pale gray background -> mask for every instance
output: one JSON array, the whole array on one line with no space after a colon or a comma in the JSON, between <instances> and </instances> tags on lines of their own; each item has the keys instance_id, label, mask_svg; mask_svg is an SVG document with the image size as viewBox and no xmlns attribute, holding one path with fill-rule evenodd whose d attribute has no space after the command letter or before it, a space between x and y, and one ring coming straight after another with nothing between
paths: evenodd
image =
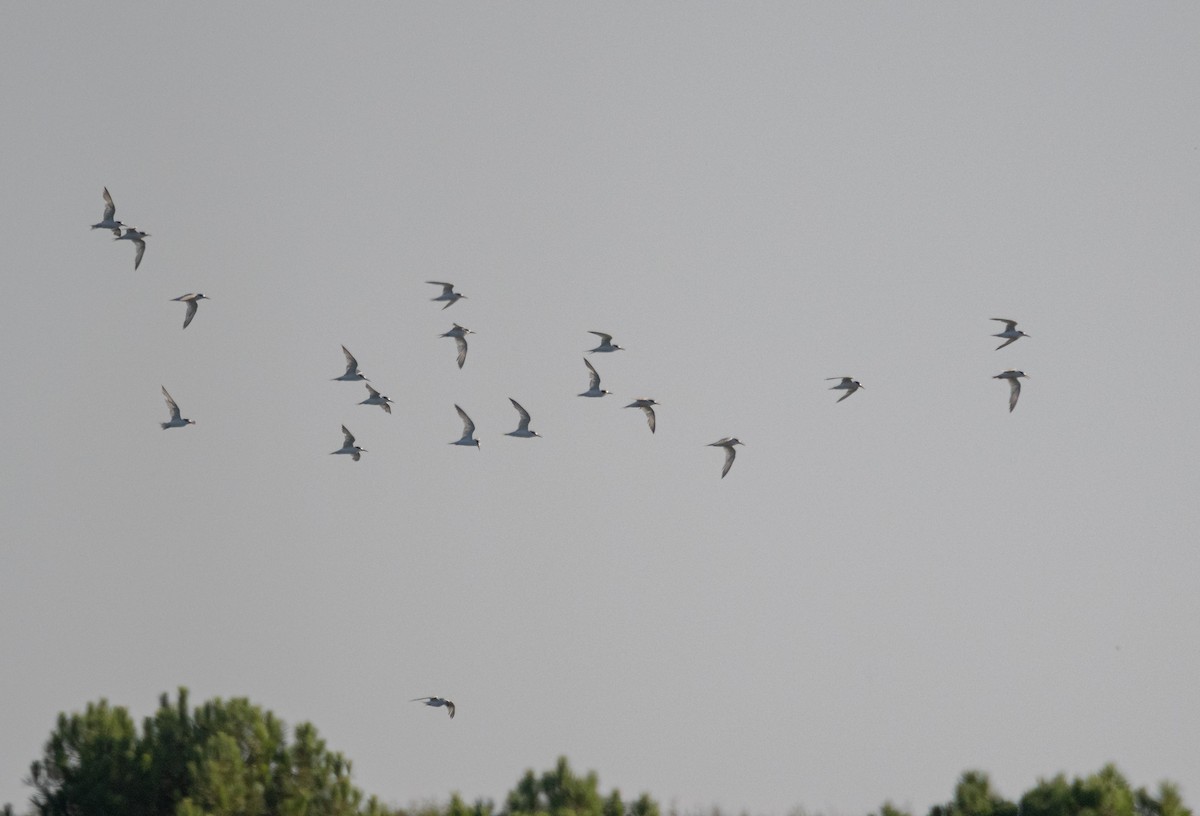
<instances>
[{"instance_id":1,"label":"pale gray background","mask_svg":"<svg viewBox=\"0 0 1200 816\"><path fill-rule=\"evenodd\" d=\"M525 768L546 769L560 753L631 797L643 790L676 807L863 813L889 798L919 810L948 797L962 769L980 767L1011 797L1054 772L1089 773L1112 759L1139 785L1175 778L1193 806L1200 797L1197 361L1200 5L1188 3L381 4L299 10L292 4L30 4L8 11L0 41L3 122L2 370L4 533L0 551L0 801L24 802L22 779L59 713L104 696L142 716L182 683L200 700L245 694L293 723L306 718L354 761L356 782L389 802L504 795ZM141 270L132 271L133 248L95 230L107 184L123 219L153 234ZM584 401L586 329L610 330L627 351L594 359L614 397ZM398 410L357 407L366 390L338 382L344 342ZM1032 374L1015 414L994 374L1012 366ZM545 440L514 440L510 395L526 404ZM478 331L462 372L444 332L454 320ZM448 447L460 430L455 401L476 418L482 451ZM163 383L198 425L164 434ZM996 353L994 317L1015 317L1032 336ZM369 451L360 464L332 456L344 421ZM710 442L727 434L747 442L728 479ZM426 279L452 279L469 297L443 313ZM662 401L657 436L624 403L639 395ZM212 296L186 333L176 296L195 290ZM867 388L838 406L823 377L857 376ZM427 693L456 700L457 719L406 701Z\"/></svg>"}]
</instances>

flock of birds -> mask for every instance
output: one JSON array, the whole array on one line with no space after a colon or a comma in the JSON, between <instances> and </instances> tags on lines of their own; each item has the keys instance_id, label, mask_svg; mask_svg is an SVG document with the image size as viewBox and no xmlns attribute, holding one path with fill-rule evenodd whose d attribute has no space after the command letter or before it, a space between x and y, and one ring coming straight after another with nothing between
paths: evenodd
<instances>
[{"instance_id":1,"label":"flock of birds","mask_svg":"<svg viewBox=\"0 0 1200 816\"><path fill-rule=\"evenodd\" d=\"M134 269L138 268L144 256L148 234L116 220L116 208L108 189L103 189L104 204L103 219L91 228L110 230L117 240L128 240L136 246ZM378 406L390 415L392 400L375 389L361 370L355 356L343 345L346 368L334 381L363 383L369 395L359 405ZM465 364L468 351L467 336L475 333L455 322L451 329L439 336L456 340L457 366L461 369ZM518 416L518 426L505 435L518 438L542 438L530 428L531 414L511 396L510 401ZM479 449L481 443L475 437L476 426L469 416L458 404L455 409L463 424L462 436L449 444ZM171 418L160 424L163 429L186 427L196 422L182 416L178 405L164 386L161 390ZM613 393L602 388L600 374L585 356L584 362L589 378L588 388L577 396L588 398L600 398ZM1021 390L1020 380L1028 376L1022 371L1010 369L993 376L1010 384L1009 411L1015 409ZM735 437L725 437L707 445L724 449L725 458L721 479L728 474L736 457L736 447L745 444ZM357 445L355 436L342 424L343 444L330 455L349 455L356 463L367 450ZM1028 335L1017 328L1017 321L1005 318L991 318L1005 324L1005 330L992 336L1005 340L995 350L1000 350ZM443 290L433 301L444 303L445 310L467 296L456 291L453 282L427 281ZM655 399L639 397L624 407L642 409L652 434L656 431L655 407L661 405ZM185 330L197 315L199 301L209 298L199 293L189 293L171 300L186 304L187 308L183 324ZM826 378L838 381L828 389L846 392L836 402L842 402L864 387L860 382L848 376ZM586 353L609 353L626 350L613 342L613 335L604 332L590 331L600 342ZM451 719L455 714L455 703L441 697L428 696L412 700L433 707L445 707Z\"/></svg>"},{"instance_id":2,"label":"flock of birds","mask_svg":"<svg viewBox=\"0 0 1200 816\"><path fill-rule=\"evenodd\" d=\"M343 345L342 350L346 360L346 370L335 381L363 382L369 393L368 398L357 404L378 405L391 414L390 399L374 389L360 369L357 358ZM450 330L439 336L456 340L457 364L460 369L464 366L469 347L466 337L474 332L455 322ZM520 438L541 438L539 434L530 428L531 415L520 403L510 397L510 402L518 414L518 427L504 435ZM458 404L455 408L463 424L462 436L449 444L479 448L481 443L475 436L476 427L472 419ZM589 374L589 387L577 396L592 398L599 398L613 393L601 387L601 377L590 361L584 357L584 362ZM651 433L656 432L656 414L653 407L660 405L655 399L639 397L624 407L642 409ZM431 300L444 303L443 311L467 296L455 291L453 282L428 281L429 285L442 286L442 293ZM346 454L357 462L367 450L357 445L355 436L343 425L343 446L330 454ZM721 478L728 473L736 455L735 446L744 444L734 437L725 437L709 445L725 448L726 456ZM605 353L625 350L613 342L613 336L605 332L589 331L600 339L599 344L586 353ZM854 382L850 393L860 385Z\"/></svg>"},{"instance_id":3,"label":"flock of birds","mask_svg":"<svg viewBox=\"0 0 1200 816\"><path fill-rule=\"evenodd\" d=\"M105 206L102 219L91 228L111 230L116 240L130 240L136 247L134 270L138 268L144 256L147 234L116 219L116 207L108 190L103 188ZM343 344L346 368L334 381L363 382L369 394L359 405L377 405L390 415L392 401L374 388L360 370L356 359ZM455 322L451 329L439 336L456 340L457 364L460 369L464 366L468 351L467 335L475 333ZM530 429L531 415L516 399L509 398L519 417L517 428L505 435L520 438L541 438L538 433ZM476 426L467 413L456 403L455 408L464 425L461 437L449 444L479 448L480 442L475 437ZM163 429L186 427L196 421L182 417L179 406L163 386L162 391L171 419L160 424ZM1008 381L1010 386L1009 411L1015 409L1021 390L1020 379L1029 377L1023 371L1010 369L992 377ZM708 445L725 450L725 460L720 478L727 476L736 456L735 446L745 445L735 437L725 437ZM444 303L443 311L466 297L456 290L453 282L427 281L443 290L431 301ZM601 388L601 376L586 357L584 362L589 374L589 387L577 396L599 398L613 393ZM1004 331L992 335L1005 341L995 349L1001 349L1028 335L1017 328L1017 321L1005 318L991 318L1006 325ZM183 328L187 328L197 315L199 300L210 299L202 293L189 293L171 300L187 305ZM343 446L330 453L348 455L356 462L367 449L357 446L355 436L343 425ZM650 398L637 398L624 407L642 409L652 434L656 429L655 406L661 404ZM826 378L839 381L829 389L846 391L838 400L838 404L863 388L861 383L849 376ZM604 332L588 331L599 338L599 344L586 353L609 353L625 349L613 342L613 335Z\"/></svg>"}]
</instances>

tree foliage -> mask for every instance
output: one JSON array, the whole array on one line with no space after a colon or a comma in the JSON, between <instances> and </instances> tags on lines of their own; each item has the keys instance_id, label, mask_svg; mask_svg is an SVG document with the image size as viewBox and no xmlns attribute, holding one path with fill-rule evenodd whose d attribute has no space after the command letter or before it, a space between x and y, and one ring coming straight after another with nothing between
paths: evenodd
<instances>
[{"instance_id":1,"label":"tree foliage","mask_svg":"<svg viewBox=\"0 0 1200 816\"><path fill-rule=\"evenodd\" d=\"M60 714L40 759L32 763L28 782L33 788L31 816L444 816L662 816L658 803L647 794L626 802L617 789L602 793L596 773L575 774L565 756L541 775L526 769L498 812L491 800L478 799L470 805L455 793L444 807L433 804L414 809L388 808L373 796L367 800L351 782L351 763L340 754L329 750L311 723L300 723L290 733L281 720L244 699L215 699L189 711L187 690L181 688L175 701L162 694L158 710L138 727L124 707L111 707L106 700L88 704L83 713ZM1090 776L1069 780L1062 774L1043 780L1013 803L994 790L987 774L973 769L961 774L950 801L931 807L928 816L1192 816L1175 785L1163 781L1154 792L1133 788L1111 763ZM888 802L879 809L879 816L911 816ZM12 806L4 805L0 816L15 816Z\"/></svg>"},{"instance_id":2,"label":"tree foliage","mask_svg":"<svg viewBox=\"0 0 1200 816\"><path fill-rule=\"evenodd\" d=\"M289 742L283 722L244 699L213 700L189 712L186 689L180 689L174 705L164 693L157 712L144 720L140 732L124 707L112 707L104 700L88 705L83 714L61 714L40 758L32 764L29 781L35 790L31 800L36 816L165 816L347 816L361 812L362 794L350 782L351 764L338 753L329 751L311 724L298 724Z\"/></svg>"},{"instance_id":3,"label":"tree foliage","mask_svg":"<svg viewBox=\"0 0 1200 816\"><path fill-rule=\"evenodd\" d=\"M1042 779L1015 803L1007 800L992 789L988 775L979 771L968 771L961 776L952 801L931 808L929 816L1193 816L1185 806L1176 787L1168 782L1161 783L1156 796L1143 788L1133 789L1114 765L1108 764L1095 774L1069 781L1062 773L1050 779ZM900 816L889 803L880 811L887 816Z\"/></svg>"}]
</instances>

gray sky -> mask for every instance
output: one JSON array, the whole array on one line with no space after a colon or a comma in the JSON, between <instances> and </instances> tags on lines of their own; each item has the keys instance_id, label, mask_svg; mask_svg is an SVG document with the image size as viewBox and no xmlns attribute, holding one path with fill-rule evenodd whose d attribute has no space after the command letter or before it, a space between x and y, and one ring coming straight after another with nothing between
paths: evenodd
<instances>
[{"instance_id":1,"label":"gray sky","mask_svg":"<svg viewBox=\"0 0 1200 816\"><path fill-rule=\"evenodd\" d=\"M7 703L0 714L0 801L24 802L23 777L59 713L103 696L145 716L162 692L189 685L195 700L246 695L292 722L307 719L354 762L356 782L389 802L504 795L525 768L546 769L560 753L631 797L642 791L681 808L866 812L888 798L919 810L948 797L961 770L982 767L1009 797L1056 772L1088 773L1113 760L1139 785L1174 778L1193 805L1200 797L1200 702L1197 379L1200 8L1191 3L819 4L376 4L298 12L294 4L108 5L14 8L0 34L0 101L5 112L0 372L5 530L0 546L0 642ZM123 220L152 233L140 271L132 271L133 247L94 230L107 184ZM592 357L613 397L583 400L588 329L610 331L629 351ZM344 342L397 410L357 406L366 389L338 381ZM510 395L526 405L543 440L513 440ZM997 352L992 317L1013 317L1032 336ZM476 419L482 451L457 448L456 401ZM197 426L164 433L163 384ZM996 374L1010 367L1031 374L1015 413ZM465 369L455 368L451 321L476 330ZM442 312L427 279L454 281L469 298ZM369 452L359 464L334 456L345 422ZM728 434L746 442L726 480L713 441ZM657 435L625 403L641 395L661 401ZM823 378L847 374L867 387L840 405ZM457 719L406 701L430 693L457 701ZM210 295L186 333L178 294Z\"/></svg>"}]
</instances>

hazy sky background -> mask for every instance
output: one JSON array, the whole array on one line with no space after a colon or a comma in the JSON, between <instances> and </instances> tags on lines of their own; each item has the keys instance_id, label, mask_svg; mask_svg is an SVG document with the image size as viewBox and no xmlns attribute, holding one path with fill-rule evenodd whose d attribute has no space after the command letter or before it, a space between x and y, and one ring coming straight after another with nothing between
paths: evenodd
<instances>
[{"instance_id":1,"label":"hazy sky background","mask_svg":"<svg viewBox=\"0 0 1200 816\"><path fill-rule=\"evenodd\" d=\"M24 777L60 713L104 696L142 718L180 684L195 700L245 695L293 723L307 719L354 762L356 783L389 802L504 795L528 766L542 772L561 754L630 798L646 790L666 805L783 814L792 807L861 815L887 799L918 810L947 799L961 770L980 767L1012 798L1044 776L1092 772L1114 760L1136 786L1173 778L1193 807L1200 799L1197 362L1200 7L1193 3L839 3L369 4L299 10L296 4L24 4L8 12L0 38L5 240L0 247L4 527L0 548L0 801L25 802ZM152 234L139 271L130 245L93 230L107 185L123 220ZM592 357L613 397L585 401L588 329L608 331L629 351ZM396 410L362 407L363 386L338 382L344 343ZM990 317L1012 317L1032 336L998 352ZM476 419L482 450L458 449L457 401ZM164 433L163 384L197 426ZM516 440L510 396L525 404L544 439ZM1015 413L996 374L1010 367L1031 374ZM454 281L469 298L442 312L427 279ZM464 370L454 367L453 320L476 330ZM359 464L334 456L344 422L368 451ZM726 480L714 440L729 434L746 442ZM625 403L642 395L660 400L657 435ZM866 388L839 405L823 377L856 376ZM186 332L176 295L210 295ZM407 701L423 694L453 698L457 719Z\"/></svg>"}]
</instances>

